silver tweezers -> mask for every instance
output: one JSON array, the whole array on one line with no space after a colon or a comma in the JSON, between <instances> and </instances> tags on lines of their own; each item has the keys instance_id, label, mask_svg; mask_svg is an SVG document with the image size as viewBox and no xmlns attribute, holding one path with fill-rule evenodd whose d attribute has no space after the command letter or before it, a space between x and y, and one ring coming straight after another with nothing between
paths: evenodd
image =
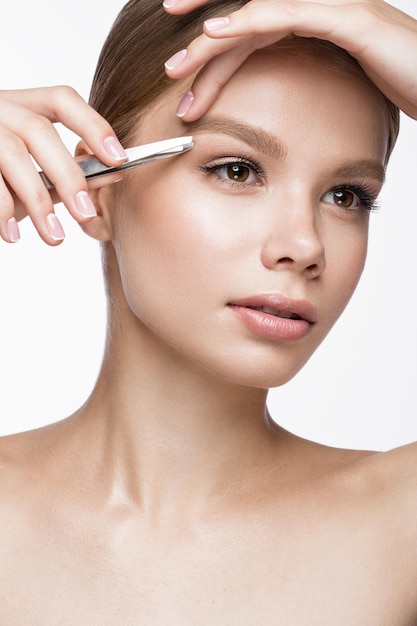
<instances>
[{"instance_id":1,"label":"silver tweezers","mask_svg":"<svg viewBox=\"0 0 417 626\"><path fill-rule=\"evenodd\" d=\"M142 165L155 161L184 153L192 149L194 145L191 136L184 136L126 149L127 160L117 166L107 166L96 157L93 156L77 160L77 163L83 172L87 180L112 173L121 171ZM48 190L52 190L56 187L42 170L39 173Z\"/></svg>"}]
</instances>

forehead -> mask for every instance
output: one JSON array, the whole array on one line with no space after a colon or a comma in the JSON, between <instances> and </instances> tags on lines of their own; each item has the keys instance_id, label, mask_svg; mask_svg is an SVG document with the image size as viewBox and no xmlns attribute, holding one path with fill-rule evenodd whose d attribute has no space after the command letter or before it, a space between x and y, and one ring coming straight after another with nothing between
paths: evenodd
<instances>
[{"instance_id":1,"label":"forehead","mask_svg":"<svg viewBox=\"0 0 417 626\"><path fill-rule=\"evenodd\" d=\"M315 140L318 145L339 143L339 148L362 152L367 144L383 161L386 153L389 131L385 108L381 95L365 77L350 66L335 62L320 51L308 56L304 47L301 51L276 48L258 51L252 55L236 73L225 88L208 115L227 114L250 121L276 134L284 141L304 143Z\"/></svg>"},{"instance_id":2,"label":"forehead","mask_svg":"<svg viewBox=\"0 0 417 626\"><path fill-rule=\"evenodd\" d=\"M316 144L321 151L324 145L337 154L342 151L350 151L355 159L370 157L385 162L389 132L386 114L381 95L351 62L330 57L328 51L315 48L311 55L307 44L296 45L275 46L253 53L238 70L225 86L217 100L202 120L219 117L230 117L263 129L279 137L281 144ZM175 112L180 94L190 87L175 83L172 90L166 92L149 114L144 117L139 134L140 139L152 141L186 133L198 132L202 122L187 124L176 118ZM364 154L368 150L372 155Z\"/></svg>"},{"instance_id":3,"label":"forehead","mask_svg":"<svg viewBox=\"0 0 417 626\"><path fill-rule=\"evenodd\" d=\"M249 96L261 97L265 93L274 94L276 99L270 102L271 106L282 104L281 94L289 103L294 104L294 100L299 94L303 94L305 100L322 107L336 105L344 101L358 101L362 105L376 112L383 111L383 100L381 94L354 62L342 58L333 58L326 49L314 49L310 55L308 46L305 44L300 46L288 47L273 46L266 49L259 50L250 55L225 86L219 100L230 90L235 95L239 90L242 96L235 104L241 108ZM311 109L305 109L306 116L311 113ZM289 107L280 106L281 112Z\"/></svg>"}]
</instances>

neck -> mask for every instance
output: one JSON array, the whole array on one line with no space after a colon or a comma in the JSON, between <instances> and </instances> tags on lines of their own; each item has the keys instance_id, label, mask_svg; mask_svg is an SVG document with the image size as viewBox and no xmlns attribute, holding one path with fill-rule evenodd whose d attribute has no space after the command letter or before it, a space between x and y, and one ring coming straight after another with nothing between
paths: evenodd
<instances>
[{"instance_id":1,"label":"neck","mask_svg":"<svg viewBox=\"0 0 417 626\"><path fill-rule=\"evenodd\" d=\"M260 465L276 457L276 443L283 435L283 431L271 423L265 407L267 391L228 383L179 355L148 332L131 333L124 331L108 342L101 372L94 393L81 411L80 427L89 429L97 452L97 467L106 468L106 481L112 497L122 497L154 511L162 507L203 507L215 499L223 498L241 486L259 480Z\"/></svg>"}]
</instances>

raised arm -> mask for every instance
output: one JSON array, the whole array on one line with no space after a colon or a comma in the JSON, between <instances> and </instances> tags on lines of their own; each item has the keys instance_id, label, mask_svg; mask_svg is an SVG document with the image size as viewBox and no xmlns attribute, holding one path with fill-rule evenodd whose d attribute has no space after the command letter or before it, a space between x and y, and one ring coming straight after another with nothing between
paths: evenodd
<instances>
[{"instance_id":1,"label":"raised arm","mask_svg":"<svg viewBox=\"0 0 417 626\"><path fill-rule=\"evenodd\" d=\"M87 183L80 169L62 142L53 124L59 122L82 138L89 149L108 165L115 165L124 160L124 151L109 124L99 115L70 87L58 87L8 91L0 91L0 235L6 242L16 242L19 238L18 221L27 215L31 218L41 238L50 245L57 245L64 239L64 231L54 212L54 202L62 201L77 222L85 222L95 217L95 209L88 193ZM55 185L56 192L49 194L31 158L32 156Z\"/></svg>"},{"instance_id":2,"label":"raised arm","mask_svg":"<svg viewBox=\"0 0 417 626\"><path fill-rule=\"evenodd\" d=\"M417 20L381 0L364 0L357 2L345 0L251 0L239 10L228 15L206 21L204 25L204 33L190 44L188 49L168 60L165 71L174 79L186 77L201 68L192 88L180 105L179 112L185 121L191 121L201 117L215 100L224 85L234 72L254 50L265 47L291 34L304 37L315 37L328 40L350 52L359 62L372 80L381 90L390 99L411 117L417 118ZM173 14L185 13L196 7L208 3L202 0L166 0L164 4L166 10Z\"/></svg>"}]
</instances>

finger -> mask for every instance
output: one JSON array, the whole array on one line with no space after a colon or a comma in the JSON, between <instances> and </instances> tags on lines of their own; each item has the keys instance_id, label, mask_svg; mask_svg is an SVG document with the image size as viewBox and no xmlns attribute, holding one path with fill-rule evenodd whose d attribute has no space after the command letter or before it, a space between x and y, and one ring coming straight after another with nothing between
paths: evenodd
<instances>
[{"instance_id":1,"label":"finger","mask_svg":"<svg viewBox=\"0 0 417 626\"><path fill-rule=\"evenodd\" d=\"M2 165L1 171L17 196L21 197L22 181L27 181L23 176L12 185L10 181L15 179L15 173L12 168L20 169L20 163L25 164L26 172L30 173L33 181L33 168L27 168L29 152L54 185L58 195L74 218L78 221L84 221L97 215L88 196L88 187L82 171L63 144L55 128L46 118L36 114L24 107L2 100L0 104L0 119L8 119L8 128L2 127L1 136L6 143L2 142L0 148L0 161ZM38 174L36 180L39 189L40 178Z\"/></svg>"},{"instance_id":2,"label":"finger","mask_svg":"<svg viewBox=\"0 0 417 626\"><path fill-rule=\"evenodd\" d=\"M302 37L316 37L330 41L361 59L378 51L390 40L401 47L405 47L405 39L410 45L408 52L415 49L416 20L387 3L368 0L361 2L349 2L345 0L328 0L324 1L306 0L251 0L240 9L226 17L212 18L204 22L204 32L207 37L218 40L228 38L247 36L271 35L276 34L278 40L288 35L296 35Z\"/></svg>"},{"instance_id":3,"label":"finger","mask_svg":"<svg viewBox=\"0 0 417 626\"><path fill-rule=\"evenodd\" d=\"M170 78L177 79L184 78L193 74L212 59L241 45L248 45L248 50L253 51L253 47L247 44L247 37L234 37L216 40L212 39L203 34L190 43L187 49L178 52L165 62L165 71ZM225 56L226 63L228 66L227 56Z\"/></svg>"},{"instance_id":4,"label":"finger","mask_svg":"<svg viewBox=\"0 0 417 626\"><path fill-rule=\"evenodd\" d=\"M417 120L417 79L414 71L410 71L410 77L407 83L406 89L396 88L395 85L397 76L395 75L392 80L389 81L376 72L370 67L363 63L361 63L364 70L372 81L388 99L392 102L410 117L415 120Z\"/></svg>"},{"instance_id":5,"label":"finger","mask_svg":"<svg viewBox=\"0 0 417 626\"><path fill-rule=\"evenodd\" d=\"M23 141L12 133L8 133L1 129L1 138L2 150L0 154L0 171L2 172L1 199L4 203L0 216L1 223L0 232L4 239L10 240L9 232L10 226L9 220L15 216L15 203L12 198L14 194L23 206L25 211L31 218L41 238L50 245L56 245L62 242L65 236L62 227L54 214L53 205L51 198L36 169ZM4 181L7 185L8 193L7 195Z\"/></svg>"},{"instance_id":6,"label":"finger","mask_svg":"<svg viewBox=\"0 0 417 626\"><path fill-rule=\"evenodd\" d=\"M163 5L164 9L169 13L174 15L178 15L187 13L201 6L210 4L208 0L164 0ZM346 0L328 0L323 2L323 4L337 4L346 3ZM306 2L314 2L317 0L300 0ZM242 0L241 4L244 4L244 0ZM252 0L253 3L256 0Z\"/></svg>"},{"instance_id":7,"label":"finger","mask_svg":"<svg viewBox=\"0 0 417 626\"><path fill-rule=\"evenodd\" d=\"M226 52L218 55L208 62L204 66L197 75L191 88L191 92L188 92L178 106L177 114L184 122L190 122L198 119L203 116L217 99L223 87L234 73L251 53L253 49L245 43ZM192 98L189 97L192 92Z\"/></svg>"},{"instance_id":8,"label":"finger","mask_svg":"<svg viewBox=\"0 0 417 626\"><path fill-rule=\"evenodd\" d=\"M178 15L186 13L202 5L207 4L207 0L164 0L163 5L164 9L168 12L174 15Z\"/></svg>"},{"instance_id":9,"label":"finger","mask_svg":"<svg viewBox=\"0 0 417 626\"><path fill-rule=\"evenodd\" d=\"M3 178L0 173L0 235L3 239L5 241L9 243L14 243L20 240L20 233L16 218L15 217L15 202Z\"/></svg>"},{"instance_id":10,"label":"finger","mask_svg":"<svg viewBox=\"0 0 417 626\"><path fill-rule=\"evenodd\" d=\"M299 8L301 2L287 2L279 0L261 3L252 0L241 9L227 17L213 18L204 22L204 33L191 42L187 49L176 53L165 64L167 74L174 79L184 78L190 75L216 56L241 45L246 41L250 52L278 41L291 34L309 37L315 32L315 36L321 36L328 39L329 29L329 23L339 25L338 20L329 20L328 9L336 7L321 6L320 14L315 14L315 21L310 17L311 8L306 10ZM326 24L323 21L323 15L327 16ZM302 1L303 7L308 6Z\"/></svg>"},{"instance_id":11,"label":"finger","mask_svg":"<svg viewBox=\"0 0 417 626\"><path fill-rule=\"evenodd\" d=\"M40 89L17 90L0 92L0 97L12 102L50 120L52 123L59 122L84 139L91 150L101 160L108 165L112 165L122 162L127 158L125 152L108 122L86 103L82 97L73 89L67 86L59 86Z\"/></svg>"},{"instance_id":12,"label":"finger","mask_svg":"<svg viewBox=\"0 0 417 626\"><path fill-rule=\"evenodd\" d=\"M303 37L316 37L330 40L345 48L348 41L357 41L357 32L352 34L350 30L356 26L364 28L363 19L365 15L370 15L369 5L363 4L358 8L357 4L347 3L312 2L304 0L253 0L245 4L242 8L226 17L216 17L206 20L204 24L204 33L209 37L214 39L234 37L276 34L278 40L291 34ZM349 28L345 27L348 22Z\"/></svg>"}]
</instances>

